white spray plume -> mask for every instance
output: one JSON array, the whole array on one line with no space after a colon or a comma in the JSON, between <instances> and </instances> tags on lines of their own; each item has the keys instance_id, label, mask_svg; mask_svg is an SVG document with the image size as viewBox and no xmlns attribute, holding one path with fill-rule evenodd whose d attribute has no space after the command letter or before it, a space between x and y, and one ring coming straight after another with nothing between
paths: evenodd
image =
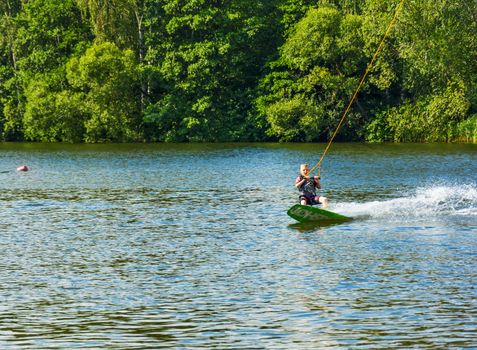
<instances>
[{"instance_id":1,"label":"white spray plume","mask_svg":"<svg viewBox=\"0 0 477 350\"><path fill-rule=\"evenodd\" d=\"M353 217L363 217L395 219L403 220L404 219L423 218L432 219L444 215L469 216L477 216L477 186L473 184L468 185L439 185L417 188L414 193L397 198L383 201L338 203L331 210Z\"/></svg>"}]
</instances>

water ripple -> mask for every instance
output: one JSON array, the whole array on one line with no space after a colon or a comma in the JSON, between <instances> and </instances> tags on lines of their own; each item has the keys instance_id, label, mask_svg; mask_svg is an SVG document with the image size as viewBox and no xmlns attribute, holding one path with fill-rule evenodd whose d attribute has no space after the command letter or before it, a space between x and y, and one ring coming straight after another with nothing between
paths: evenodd
<instances>
[{"instance_id":1,"label":"water ripple","mask_svg":"<svg viewBox=\"0 0 477 350\"><path fill-rule=\"evenodd\" d=\"M415 174L398 194L393 189L397 178L384 173L376 187L366 174L358 172L352 180L342 175L342 187L333 193L332 208L358 216L355 220L339 225L296 225L284 213L297 198L293 187L294 167L302 159L316 154L315 149L302 150L296 146L246 147L228 146L221 150L208 145L198 150L183 146L159 148L95 152L51 152L39 149L31 174L6 174L7 183L0 193L2 212L0 219L0 349L104 348L111 349L436 349L476 348L477 316L477 255L474 184L455 173L452 182L467 184L465 190L453 185L416 185L419 168L408 169ZM410 167L436 158L436 153L417 155L418 161L391 152L394 158L382 156L382 150L375 154L376 172L398 168L400 162ZM344 149L334 169L344 175L356 162L365 163L370 152L353 153L353 147ZM197 175L177 187L170 177L185 166ZM475 152L456 159L453 169L475 160ZM41 169L42 162L69 170L64 173ZM140 162L148 174L130 170ZM273 177L263 164L275 164ZM426 221L417 214L428 213ZM369 164L359 171L368 171Z\"/></svg>"}]
</instances>

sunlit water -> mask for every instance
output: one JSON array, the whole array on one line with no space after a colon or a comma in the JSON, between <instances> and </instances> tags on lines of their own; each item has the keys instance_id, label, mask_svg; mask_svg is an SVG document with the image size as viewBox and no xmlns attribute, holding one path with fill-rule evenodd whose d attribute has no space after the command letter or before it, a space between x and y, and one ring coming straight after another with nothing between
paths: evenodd
<instances>
[{"instance_id":1,"label":"sunlit water","mask_svg":"<svg viewBox=\"0 0 477 350\"><path fill-rule=\"evenodd\" d=\"M339 225L296 224L285 212L298 198L293 184L300 162L316 163L324 145L237 144L175 145L64 145L4 144L0 146L0 288L0 349L102 348L123 349L195 348L212 349L445 349L477 348L477 145L380 145L334 144L321 169L324 192L331 200L331 209L355 219ZM32 169L25 173L15 172L16 167L25 163Z\"/></svg>"}]
</instances>

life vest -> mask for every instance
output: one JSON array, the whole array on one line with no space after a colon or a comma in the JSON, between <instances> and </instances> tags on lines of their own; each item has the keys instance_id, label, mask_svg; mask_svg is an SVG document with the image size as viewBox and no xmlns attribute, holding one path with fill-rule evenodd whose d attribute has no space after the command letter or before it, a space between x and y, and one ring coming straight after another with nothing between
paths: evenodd
<instances>
[{"instance_id":1,"label":"life vest","mask_svg":"<svg viewBox=\"0 0 477 350\"><path fill-rule=\"evenodd\" d=\"M317 179L316 181L315 177L312 177L304 180L306 181L299 187L300 195L302 195L308 197L312 197L316 196L316 188L318 184ZM302 181L305 178L301 175L299 175L296 182Z\"/></svg>"}]
</instances>

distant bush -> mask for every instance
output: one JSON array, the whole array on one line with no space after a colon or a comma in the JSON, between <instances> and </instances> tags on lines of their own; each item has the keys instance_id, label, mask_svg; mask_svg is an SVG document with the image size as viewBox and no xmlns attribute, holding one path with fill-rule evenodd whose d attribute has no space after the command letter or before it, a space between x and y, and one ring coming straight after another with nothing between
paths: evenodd
<instances>
[{"instance_id":1,"label":"distant bush","mask_svg":"<svg viewBox=\"0 0 477 350\"><path fill-rule=\"evenodd\" d=\"M455 83L450 83L445 90L416 100L408 100L398 107L394 107L378 114L376 118L369 123L366 129L366 141L375 142L391 141L398 142L449 142L461 137L459 135L469 135L468 126L463 121L469 109L470 103L466 97L464 85L457 82ZM475 136L475 126L472 131ZM461 123L463 127L457 127Z\"/></svg>"},{"instance_id":2,"label":"distant bush","mask_svg":"<svg viewBox=\"0 0 477 350\"><path fill-rule=\"evenodd\" d=\"M457 141L477 143L477 114L473 114L470 118L463 121L457 124L456 131L456 139Z\"/></svg>"}]
</instances>

